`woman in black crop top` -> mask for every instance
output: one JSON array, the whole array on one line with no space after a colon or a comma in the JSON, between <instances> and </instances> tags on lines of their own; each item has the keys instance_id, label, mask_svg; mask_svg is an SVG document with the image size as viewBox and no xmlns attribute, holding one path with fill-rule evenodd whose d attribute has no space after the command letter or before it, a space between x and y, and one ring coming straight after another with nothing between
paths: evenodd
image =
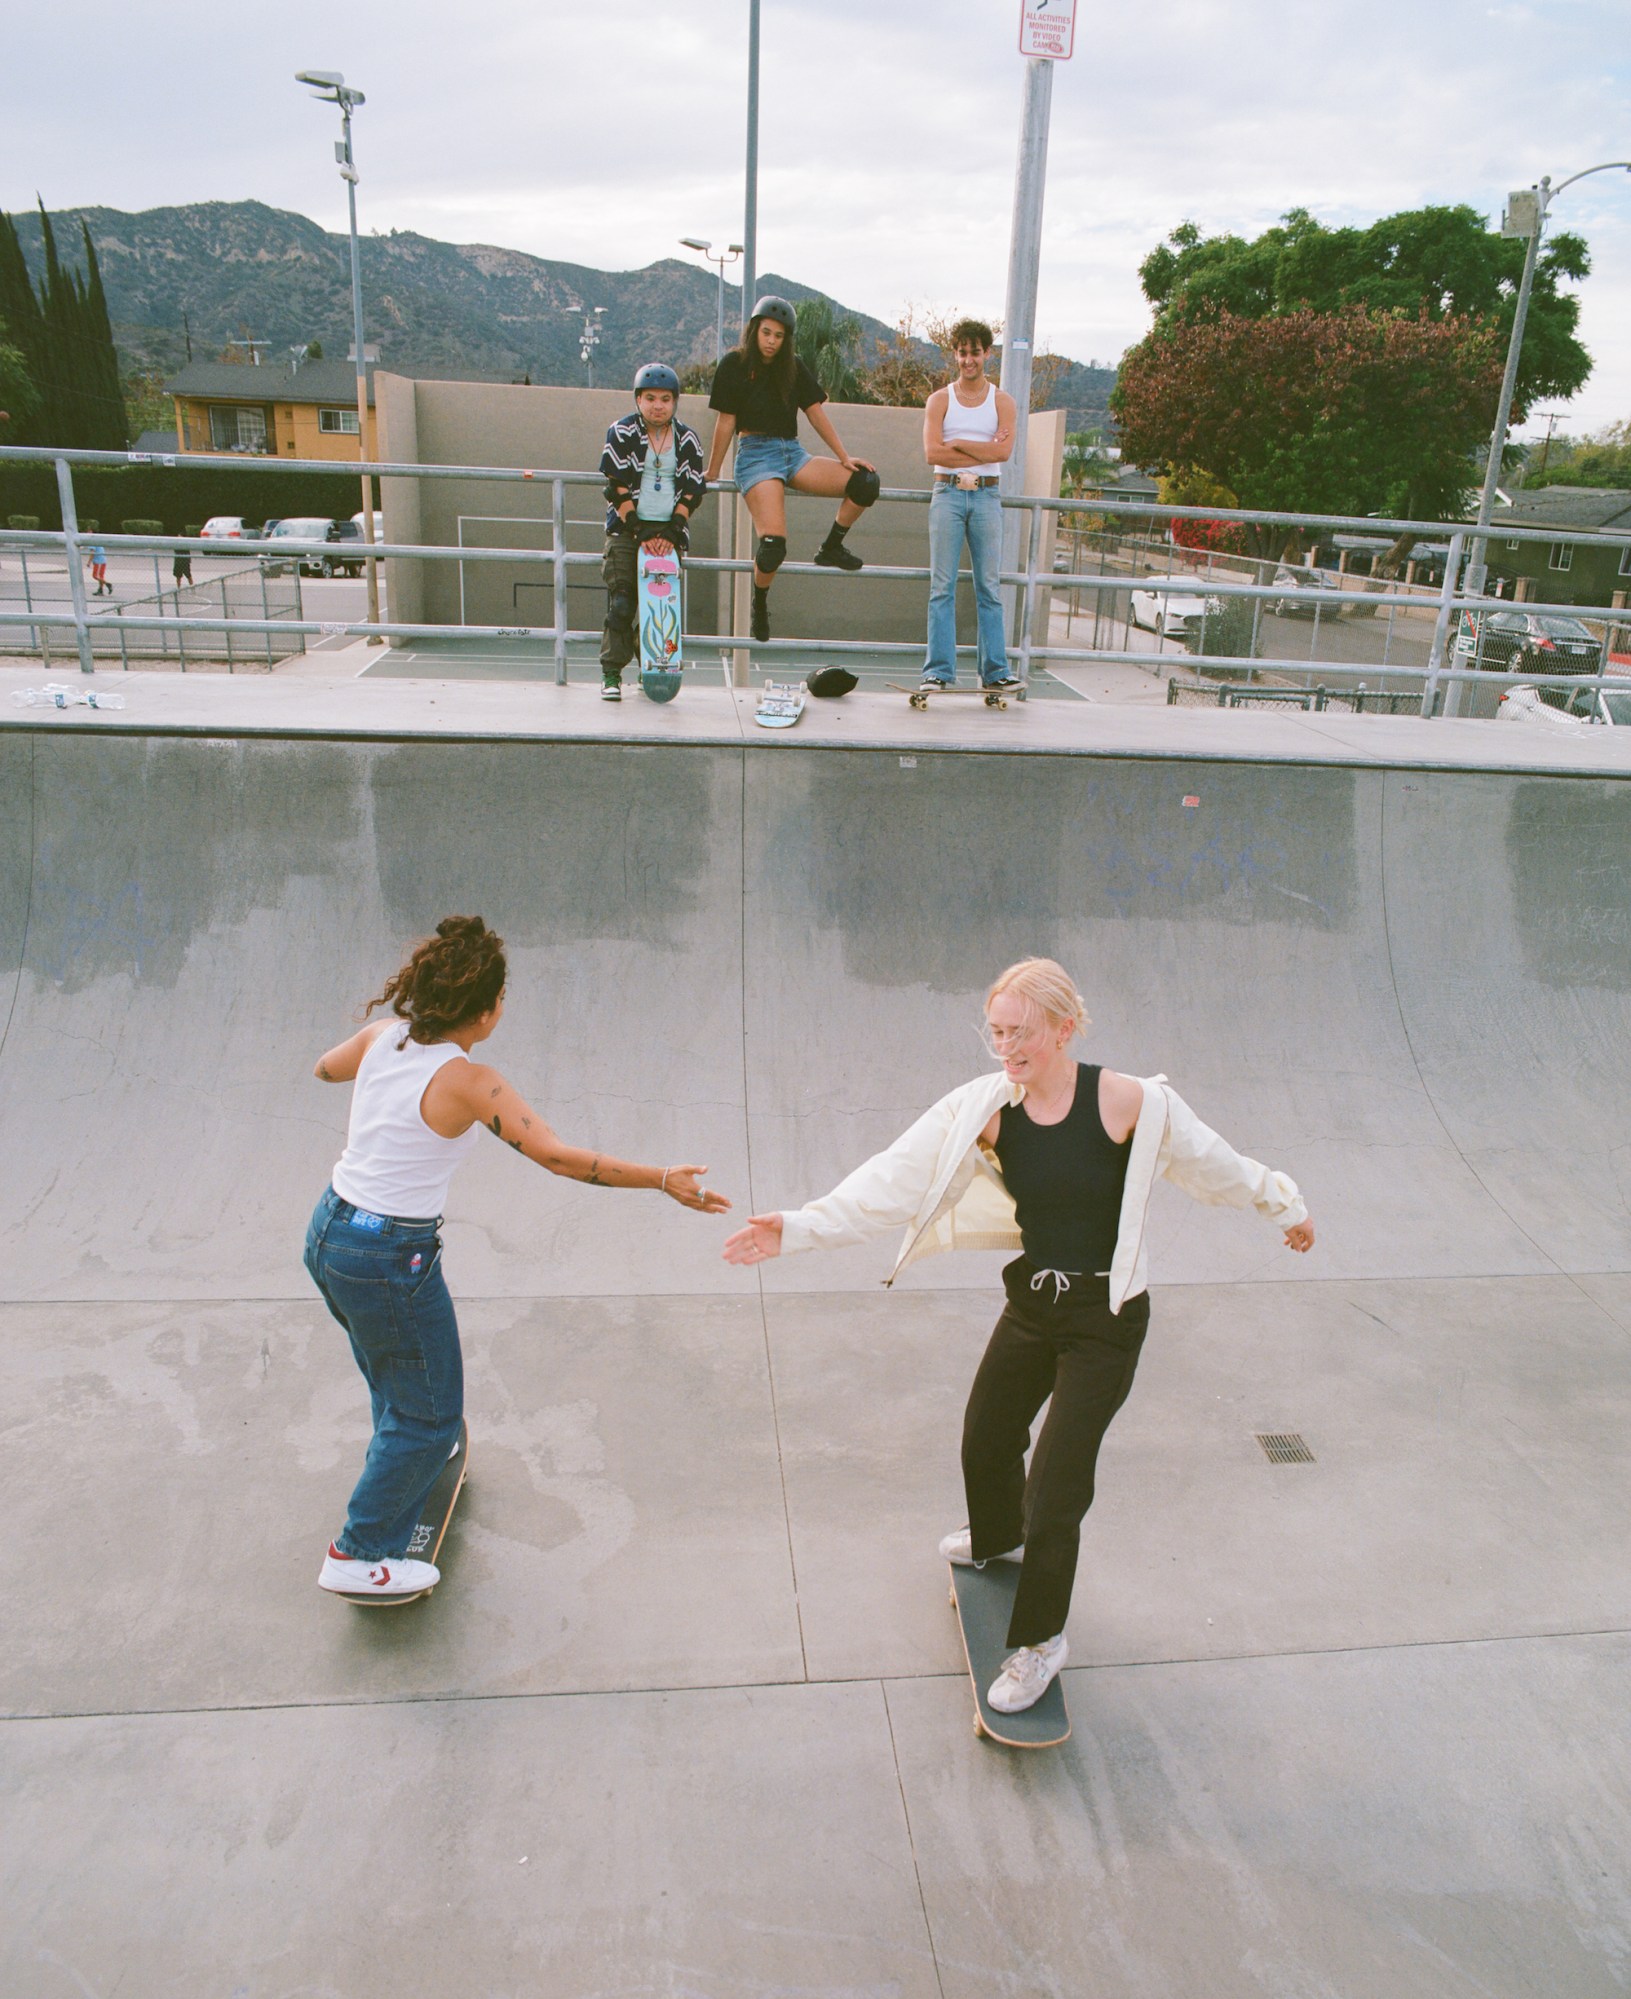
<instances>
[{"instance_id":1,"label":"woman in black crop top","mask_svg":"<svg viewBox=\"0 0 1631 1999\"><path fill-rule=\"evenodd\" d=\"M795 313L788 300L768 295L756 303L739 347L722 357L714 377L709 406L719 412L710 447L705 481L715 484L733 436L736 440L734 477L758 532L754 558L751 636L760 642L769 640L768 595L774 574L786 557L786 488L841 500L833 526L813 558L817 565L855 571L864 563L843 544L846 531L877 498L881 486L875 468L846 452L826 411L826 392L795 351ZM811 457L798 441L798 418L801 410L834 455L832 459Z\"/></svg>"}]
</instances>

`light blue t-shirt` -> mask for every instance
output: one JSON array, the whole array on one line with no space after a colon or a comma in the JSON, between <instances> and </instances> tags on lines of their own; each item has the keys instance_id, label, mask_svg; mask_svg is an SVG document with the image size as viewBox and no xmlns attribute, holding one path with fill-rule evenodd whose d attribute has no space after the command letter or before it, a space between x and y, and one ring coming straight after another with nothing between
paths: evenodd
<instances>
[{"instance_id":1,"label":"light blue t-shirt","mask_svg":"<svg viewBox=\"0 0 1631 1999\"><path fill-rule=\"evenodd\" d=\"M677 443L670 429L669 448L660 454L649 439L636 507L637 517L648 520L668 520L674 512L676 487Z\"/></svg>"}]
</instances>

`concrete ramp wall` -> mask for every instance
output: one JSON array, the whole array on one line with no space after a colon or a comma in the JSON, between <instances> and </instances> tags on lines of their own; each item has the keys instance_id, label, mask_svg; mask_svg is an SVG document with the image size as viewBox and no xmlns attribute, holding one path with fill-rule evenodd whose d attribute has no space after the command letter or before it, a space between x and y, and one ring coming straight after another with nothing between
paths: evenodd
<instances>
[{"instance_id":1,"label":"concrete ramp wall","mask_svg":"<svg viewBox=\"0 0 1631 1999\"><path fill-rule=\"evenodd\" d=\"M981 992L996 969L1031 950L1059 956L1076 974L1096 1017L1086 1056L1136 1071L1165 1070L1208 1122L1303 1183L1321 1233L1315 1257L1292 1259L1259 1221L1159 1196L1152 1239L1156 1283L1631 1269L1631 784L1610 779L1030 755L560 743L332 743L261 738L76 737L0 735L0 1281L7 1299L269 1298L302 1294L301 1231L342 1141L347 1093L312 1081L310 1065L439 915L479 910L512 946L510 1007L490 1054L564 1135L626 1156L705 1161L742 1212L814 1195L987 1059L976 1037ZM558 1183L492 1143L460 1173L449 1212L448 1265L456 1295L745 1293L753 1281L718 1261L722 1230L657 1201ZM887 1271L893 1245L772 1267L767 1289L863 1289ZM903 1281L919 1289L990 1283L998 1258L930 1259Z\"/></svg>"}]
</instances>

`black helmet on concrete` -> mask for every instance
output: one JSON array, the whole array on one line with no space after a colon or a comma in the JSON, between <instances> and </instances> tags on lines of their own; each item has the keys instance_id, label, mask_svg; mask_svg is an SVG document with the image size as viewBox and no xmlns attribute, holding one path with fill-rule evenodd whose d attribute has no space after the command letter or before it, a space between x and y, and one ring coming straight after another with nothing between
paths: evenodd
<instances>
[{"instance_id":1,"label":"black helmet on concrete","mask_svg":"<svg viewBox=\"0 0 1631 1999\"><path fill-rule=\"evenodd\" d=\"M660 363L647 363L639 368L634 378L633 391L637 394L647 390L667 391L677 396L680 392L679 376L671 367Z\"/></svg>"},{"instance_id":2,"label":"black helmet on concrete","mask_svg":"<svg viewBox=\"0 0 1631 1999\"><path fill-rule=\"evenodd\" d=\"M796 318L793 306L787 299L777 295L765 295L755 303L751 316L753 320L769 319L781 325L790 336L795 332Z\"/></svg>"}]
</instances>

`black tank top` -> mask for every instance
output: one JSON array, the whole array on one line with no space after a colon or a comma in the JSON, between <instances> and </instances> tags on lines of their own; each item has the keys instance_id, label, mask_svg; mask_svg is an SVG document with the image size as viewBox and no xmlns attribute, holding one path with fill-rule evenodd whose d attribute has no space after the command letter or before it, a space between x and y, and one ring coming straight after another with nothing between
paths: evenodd
<instances>
[{"instance_id":1,"label":"black tank top","mask_svg":"<svg viewBox=\"0 0 1631 1999\"><path fill-rule=\"evenodd\" d=\"M1038 1267L1085 1273L1107 1272L1114 1252L1131 1139L1117 1145L1105 1130L1099 1110L1099 1065L1078 1064L1075 1094L1070 1111L1060 1123L1046 1127L1033 1121L1021 1103L1002 1108L995 1150L1008 1191L1013 1197L1025 1255Z\"/></svg>"}]
</instances>

